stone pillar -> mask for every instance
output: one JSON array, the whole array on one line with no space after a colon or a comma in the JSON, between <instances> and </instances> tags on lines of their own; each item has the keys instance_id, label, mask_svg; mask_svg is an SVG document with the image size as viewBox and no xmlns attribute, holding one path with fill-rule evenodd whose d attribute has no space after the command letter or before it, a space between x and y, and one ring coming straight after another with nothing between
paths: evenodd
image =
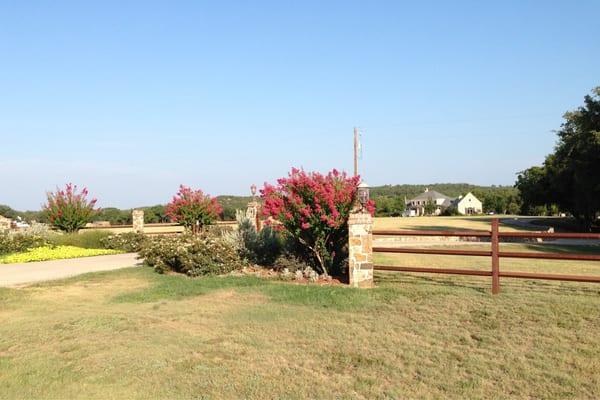
<instances>
[{"instance_id":1,"label":"stone pillar","mask_svg":"<svg viewBox=\"0 0 600 400\"><path fill-rule=\"evenodd\" d=\"M349 234L349 282L352 287L373 287L373 269L372 232L373 218L369 213L363 212L350 213L348 222Z\"/></svg>"},{"instance_id":2,"label":"stone pillar","mask_svg":"<svg viewBox=\"0 0 600 400\"><path fill-rule=\"evenodd\" d=\"M144 212L143 210L135 209L132 213L133 227L133 231L136 233L143 233L144 231Z\"/></svg>"},{"instance_id":3,"label":"stone pillar","mask_svg":"<svg viewBox=\"0 0 600 400\"><path fill-rule=\"evenodd\" d=\"M258 211L259 209L259 203L255 201L252 201L248 203L248 204L246 212L246 219L247 217L256 229L258 231L260 230L259 221Z\"/></svg>"},{"instance_id":4,"label":"stone pillar","mask_svg":"<svg viewBox=\"0 0 600 400\"><path fill-rule=\"evenodd\" d=\"M12 225L12 220L1 215L0 216L0 232L7 230L10 230Z\"/></svg>"}]
</instances>

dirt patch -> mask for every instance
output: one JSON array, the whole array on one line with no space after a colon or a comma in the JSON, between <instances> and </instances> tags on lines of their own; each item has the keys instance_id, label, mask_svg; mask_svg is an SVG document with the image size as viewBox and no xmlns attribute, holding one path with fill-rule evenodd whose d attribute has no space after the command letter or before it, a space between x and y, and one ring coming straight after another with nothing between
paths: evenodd
<instances>
[{"instance_id":1,"label":"dirt patch","mask_svg":"<svg viewBox=\"0 0 600 400\"><path fill-rule=\"evenodd\" d=\"M128 278L126 279L118 279L107 282L87 282L65 283L65 285L45 287L29 287L23 289L33 292L36 298L48 301L69 299L94 298L100 299L104 298L103 294L116 294L137 289L142 289L149 286L148 282L142 279Z\"/></svg>"}]
</instances>

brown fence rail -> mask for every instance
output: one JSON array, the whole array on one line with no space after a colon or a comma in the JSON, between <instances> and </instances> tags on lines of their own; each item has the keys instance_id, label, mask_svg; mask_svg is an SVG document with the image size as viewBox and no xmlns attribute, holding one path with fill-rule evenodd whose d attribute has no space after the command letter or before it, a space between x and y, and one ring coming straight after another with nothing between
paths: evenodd
<instances>
[{"instance_id":1,"label":"brown fence rail","mask_svg":"<svg viewBox=\"0 0 600 400\"><path fill-rule=\"evenodd\" d=\"M373 267L378 270L406 272L453 274L459 275L492 276L492 294L498 294L500 287L500 277L512 278L554 280L579 282L600 283L600 276L569 275L519 272L508 271L500 272L500 258L514 258L587 261L600 261L600 255L582 254L547 253L517 252L505 252L499 250L500 239L509 237L516 238L587 239L600 239L600 233L561 233L539 232L499 232L499 221L496 217L492 222L490 231L452 231L434 230L422 231L400 230L373 230L373 236L427 236L450 237L469 237L490 238L491 251L411 248L373 247L373 252L386 253L399 253L491 257L491 271L485 271L460 269L379 265Z\"/></svg>"}]
</instances>

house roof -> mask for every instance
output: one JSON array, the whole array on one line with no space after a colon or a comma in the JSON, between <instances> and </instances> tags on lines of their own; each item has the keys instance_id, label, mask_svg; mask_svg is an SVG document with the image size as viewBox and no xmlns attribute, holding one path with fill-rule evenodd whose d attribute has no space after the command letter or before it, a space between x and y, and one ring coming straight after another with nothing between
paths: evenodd
<instances>
[{"instance_id":1,"label":"house roof","mask_svg":"<svg viewBox=\"0 0 600 400\"><path fill-rule=\"evenodd\" d=\"M453 199L449 197L434 190L427 190L412 199L408 200L410 201L425 200L432 199L438 199L451 200Z\"/></svg>"}]
</instances>

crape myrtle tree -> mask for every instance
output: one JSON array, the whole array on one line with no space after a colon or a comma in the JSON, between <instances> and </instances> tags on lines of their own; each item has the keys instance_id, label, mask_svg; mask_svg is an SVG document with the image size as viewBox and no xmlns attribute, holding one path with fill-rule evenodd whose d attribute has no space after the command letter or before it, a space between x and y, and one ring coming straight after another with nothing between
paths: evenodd
<instances>
[{"instance_id":1,"label":"crape myrtle tree","mask_svg":"<svg viewBox=\"0 0 600 400\"><path fill-rule=\"evenodd\" d=\"M515 186L520 190L524 208L532 209L536 207L545 206L551 208L554 203L560 210L569 212L580 221L585 228L589 230L600 212L600 86L593 90L592 95L585 96L583 106L564 114L565 121L558 132L558 141L553 153L547 156L542 166L534 166L520 173Z\"/></svg>"},{"instance_id":2,"label":"crape myrtle tree","mask_svg":"<svg viewBox=\"0 0 600 400\"><path fill-rule=\"evenodd\" d=\"M43 206L43 210L46 215L48 222L54 227L66 232L75 232L84 227L97 213L100 209L95 209L96 199L87 200L89 192L85 187L79 192L77 185L70 183L65 185L64 189L57 189L56 192L47 192L47 203Z\"/></svg>"},{"instance_id":3,"label":"crape myrtle tree","mask_svg":"<svg viewBox=\"0 0 600 400\"><path fill-rule=\"evenodd\" d=\"M317 172L308 173L293 167L287 178L278 179L276 185L265 184L261 192L263 203L262 214L279 222L276 226L286 231L303 251L304 258L310 261L317 272L328 275L342 273L347 256L348 227L347 222L352 209L355 205L360 177L348 177L345 173L334 170L325 175ZM370 201L366 207L372 215L375 210L374 203Z\"/></svg>"},{"instance_id":4,"label":"crape myrtle tree","mask_svg":"<svg viewBox=\"0 0 600 400\"><path fill-rule=\"evenodd\" d=\"M195 190L181 184L179 190L165 209L165 213L172 221L177 222L183 225L194 233L199 233L204 226L213 224L219 217L223 211L216 198L210 196L204 193L200 190Z\"/></svg>"}]
</instances>

